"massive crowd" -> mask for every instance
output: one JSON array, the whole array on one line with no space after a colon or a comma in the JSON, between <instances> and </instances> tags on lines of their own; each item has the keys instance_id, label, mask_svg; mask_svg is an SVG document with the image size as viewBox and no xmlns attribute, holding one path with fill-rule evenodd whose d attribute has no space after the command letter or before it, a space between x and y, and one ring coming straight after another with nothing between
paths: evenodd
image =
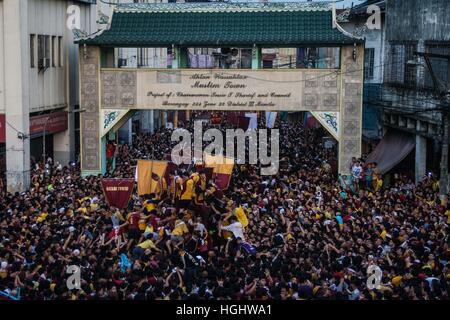
<instances>
[{"instance_id":1,"label":"massive crowd","mask_svg":"<svg viewBox=\"0 0 450 320\"><path fill-rule=\"evenodd\" d=\"M183 190L167 182L159 193L139 197L134 193L126 210L117 210L106 203L98 176L82 178L77 165L62 166L51 162L36 164L32 172L32 185L28 191L20 194L2 194L0 205L0 291L12 295L20 293L22 299L240 299L329 299L352 300L411 299L448 300L450 275L450 209L439 200L436 181L428 177L416 185L405 176L395 175L387 185L374 162L370 164L356 158L348 165L352 175L339 178L336 173L336 152L322 147L322 130L308 130L298 123L280 122L280 170L276 176L260 176L256 165L236 165L228 189L220 192L202 171L179 173ZM153 135L138 134L131 145L118 145L115 168L107 176L134 177L136 159L163 159L171 149L170 130L162 129ZM70 290L66 283L69 265L81 266L81 288ZM382 271L381 283L375 288L368 287L368 267L377 265Z\"/></svg>"}]
</instances>

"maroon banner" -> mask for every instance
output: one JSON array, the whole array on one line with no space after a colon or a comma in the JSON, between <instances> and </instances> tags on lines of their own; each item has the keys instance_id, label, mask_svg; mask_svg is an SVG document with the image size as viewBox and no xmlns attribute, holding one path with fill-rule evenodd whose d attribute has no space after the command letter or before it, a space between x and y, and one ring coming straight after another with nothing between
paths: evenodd
<instances>
[{"instance_id":1,"label":"maroon banner","mask_svg":"<svg viewBox=\"0 0 450 320\"><path fill-rule=\"evenodd\" d=\"M212 177L215 184L219 190L226 190L228 187L230 182L231 176L230 174L217 173L213 173Z\"/></svg>"},{"instance_id":2,"label":"maroon banner","mask_svg":"<svg viewBox=\"0 0 450 320\"><path fill-rule=\"evenodd\" d=\"M106 178L101 180L103 190L107 201L109 205L122 209L126 207L131 196L134 186L134 179L120 179Z\"/></svg>"},{"instance_id":3,"label":"maroon banner","mask_svg":"<svg viewBox=\"0 0 450 320\"><path fill-rule=\"evenodd\" d=\"M5 114L0 114L0 143L5 143L6 141L6 130L5 126L6 124L6 119Z\"/></svg>"},{"instance_id":4,"label":"maroon banner","mask_svg":"<svg viewBox=\"0 0 450 320\"><path fill-rule=\"evenodd\" d=\"M67 112L63 111L55 112L43 115L35 116L30 117L30 135L38 134L42 134L44 131L48 134L61 132L67 130L68 126L68 117Z\"/></svg>"}]
</instances>

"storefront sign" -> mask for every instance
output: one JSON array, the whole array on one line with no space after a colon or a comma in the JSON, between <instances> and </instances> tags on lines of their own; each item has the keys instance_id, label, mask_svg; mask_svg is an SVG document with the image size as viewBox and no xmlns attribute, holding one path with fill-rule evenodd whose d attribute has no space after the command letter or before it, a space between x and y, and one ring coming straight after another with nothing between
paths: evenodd
<instances>
[{"instance_id":1,"label":"storefront sign","mask_svg":"<svg viewBox=\"0 0 450 320\"><path fill-rule=\"evenodd\" d=\"M49 134L61 132L67 130L68 126L68 119L67 112L63 111L59 111L48 114L30 117L30 135L36 135L43 134L45 130L46 134Z\"/></svg>"}]
</instances>

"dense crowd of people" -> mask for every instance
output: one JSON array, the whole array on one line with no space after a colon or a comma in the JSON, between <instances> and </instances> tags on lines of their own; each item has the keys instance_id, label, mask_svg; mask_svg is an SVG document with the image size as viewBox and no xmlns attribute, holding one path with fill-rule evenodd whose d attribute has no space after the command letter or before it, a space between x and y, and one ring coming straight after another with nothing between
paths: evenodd
<instances>
[{"instance_id":1,"label":"dense crowd of people","mask_svg":"<svg viewBox=\"0 0 450 320\"><path fill-rule=\"evenodd\" d=\"M363 159L353 159L349 166L351 174L346 177L336 175L336 151L322 147L323 131L306 129L301 123L279 122L280 136L280 169L276 176L260 176L257 165L236 165L228 189L220 190L199 170L173 172L169 181L165 181L158 192L140 197L134 192L127 208L122 210L109 206L103 194L99 176L81 177L78 164L66 166L50 162L36 164L31 174L31 188L24 193L10 194L3 193L0 205L0 291L13 296L20 292L22 299L137 299L236 299L241 300L288 299L324 299L357 300L406 299L444 300L449 298L450 264L450 211L446 203L440 201L436 181L427 176L417 185L403 175L395 175L387 186L375 163L364 163ZM136 159L164 159L171 149L171 130L161 129L154 134L138 134L131 145L118 145L114 167L106 176L134 178ZM79 266L81 271L81 288L69 290L67 268L71 265ZM373 288L368 284L370 266L376 266L382 273L381 281Z\"/></svg>"}]
</instances>

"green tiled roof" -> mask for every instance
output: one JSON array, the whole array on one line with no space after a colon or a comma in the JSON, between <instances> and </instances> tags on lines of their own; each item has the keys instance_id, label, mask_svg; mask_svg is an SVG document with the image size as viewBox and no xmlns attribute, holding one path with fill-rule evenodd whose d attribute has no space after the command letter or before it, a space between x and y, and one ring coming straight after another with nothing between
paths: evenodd
<instances>
[{"instance_id":1,"label":"green tiled roof","mask_svg":"<svg viewBox=\"0 0 450 320\"><path fill-rule=\"evenodd\" d=\"M151 47L176 45L189 46L232 46L236 45L247 46L258 45L289 46L314 45L318 44L329 45L349 44L362 41L343 34L338 30L332 28L332 14L331 7L327 4L308 3L272 4L257 3L249 4L206 3L168 3L164 4L133 4L116 6L113 14L110 28L93 37L80 40L79 43L92 45L122 47Z\"/></svg>"}]
</instances>

